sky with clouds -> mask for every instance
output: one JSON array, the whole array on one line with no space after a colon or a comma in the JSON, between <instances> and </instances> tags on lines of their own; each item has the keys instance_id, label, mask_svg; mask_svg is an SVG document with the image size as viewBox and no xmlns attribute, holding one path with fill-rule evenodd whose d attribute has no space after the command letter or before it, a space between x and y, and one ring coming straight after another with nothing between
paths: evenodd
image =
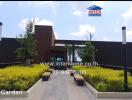
<instances>
[{"instance_id":1,"label":"sky with clouds","mask_svg":"<svg viewBox=\"0 0 132 100\"><path fill-rule=\"evenodd\" d=\"M125 25L127 30L127 41L132 42L132 12L132 2L130 1L78 1L0 1L0 20L3 24L2 35L2 37L9 37L14 38L20 34L24 33L25 29L25 26L28 20L35 18L36 20L36 24L41 25L52 25L57 39L66 39L71 40L69 39L80 40L86 40L89 32L93 33L93 40L98 41L122 41L122 34L121 27ZM98 17L92 17L88 16L88 11L89 10L85 9L93 5L96 5L102 7L102 16Z\"/></svg>"}]
</instances>

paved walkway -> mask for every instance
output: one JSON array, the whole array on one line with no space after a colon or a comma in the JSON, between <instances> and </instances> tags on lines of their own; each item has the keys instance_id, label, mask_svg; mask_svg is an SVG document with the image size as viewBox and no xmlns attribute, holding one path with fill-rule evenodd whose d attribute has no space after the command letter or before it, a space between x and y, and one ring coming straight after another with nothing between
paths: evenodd
<instances>
[{"instance_id":1,"label":"paved walkway","mask_svg":"<svg viewBox=\"0 0 132 100\"><path fill-rule=\"evenodd\" d=\"M39 81L39 82L32 90L30 93L30 95L26 98L8 98L10 99L4 98L0 98L0 100L132 100L132 99L124 98L125 99L121 98L120 99L114 98L97 98L91 93L87 87L84 86L80 87L82 86L77 86L75 82L74 81L73 77L72 77L69 75L64 74L60 73L58 74L52 74L50 79L48 80L50 81L43 81L45 82Z\"/></svg>"}]
</instances>

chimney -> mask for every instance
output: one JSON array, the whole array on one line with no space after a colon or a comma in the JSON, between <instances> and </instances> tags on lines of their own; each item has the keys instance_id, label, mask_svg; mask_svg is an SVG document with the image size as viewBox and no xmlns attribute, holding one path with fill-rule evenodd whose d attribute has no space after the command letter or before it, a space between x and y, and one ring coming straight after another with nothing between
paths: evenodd
<instances>
[{"instance_id":1,"label":"chimney","mask_svg":"<svg viewBox=\"0 0 132 100\"><path fill-rule=\"evenodd\" d=\"M122 28L122 44L126 44L126 27L124 25Z\"/></svg>"},{"instance_id":2,"label":"chimney","mask_svg":"<svg viewBox=\"0 0 132 100\"><path fill-rule=\"evenodd\" d=\"M0 22L0 42L2 38L2 22Z\"/></svg>"}]
</instances>

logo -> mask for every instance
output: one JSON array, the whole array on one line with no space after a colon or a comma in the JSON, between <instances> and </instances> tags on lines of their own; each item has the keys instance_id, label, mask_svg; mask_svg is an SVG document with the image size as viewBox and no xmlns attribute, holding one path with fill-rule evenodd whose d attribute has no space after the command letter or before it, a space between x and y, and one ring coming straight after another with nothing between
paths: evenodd
<instances>
[{"instance_id":1,"label":"logo","mask_svg":"<svg viewBox=\"0 0 132 100\"><path fill-rule=\"evenodd\" d=\"M101 16L101 10L102 8L98 6L94 5L92 6L86 9L88 9L88 16Z\"/></svg>"}]
</instances>

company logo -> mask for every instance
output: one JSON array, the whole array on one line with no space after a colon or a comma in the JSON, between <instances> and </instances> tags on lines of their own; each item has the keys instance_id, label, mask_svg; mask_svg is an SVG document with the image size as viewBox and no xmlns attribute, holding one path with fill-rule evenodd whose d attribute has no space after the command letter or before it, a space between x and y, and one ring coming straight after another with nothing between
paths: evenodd
<instances>
[{"instance_id":1,"label":"company logo","mask_svg":"<svg viewBox=\"0 0 132 100\"><path fill-rule=\"evenodd\" d=\"M101 10L102 8L98 6L94 5L92 6L86 9L88 9L88 16L101 16Z\"/></svg>"}]
</instances>

